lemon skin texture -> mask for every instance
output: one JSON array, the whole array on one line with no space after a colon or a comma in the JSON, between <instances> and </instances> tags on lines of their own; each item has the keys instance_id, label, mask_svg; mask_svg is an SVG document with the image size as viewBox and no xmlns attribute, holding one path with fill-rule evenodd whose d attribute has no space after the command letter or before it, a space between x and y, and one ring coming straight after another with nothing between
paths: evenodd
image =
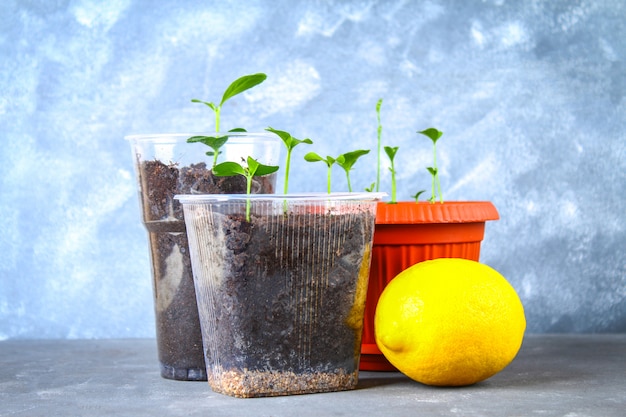
<instances>
[{"instance_id":1,"label":"lemon skin texture","mask_svg":"<svg viewBox=\"0 0 626 417\"><path fill-rule=\"evenodd\" d=\"M453 258L441 258L419 263L398 274L385 288L378 301L374 320L376 343L386 358L398 369L410 378L427 385L444 386L461 386L473 384L486 379L501 371L515 358L522 344L526 323L523 306L515 290L500 273L488 266L475 261Z\"/></svg>"}]
</instances>

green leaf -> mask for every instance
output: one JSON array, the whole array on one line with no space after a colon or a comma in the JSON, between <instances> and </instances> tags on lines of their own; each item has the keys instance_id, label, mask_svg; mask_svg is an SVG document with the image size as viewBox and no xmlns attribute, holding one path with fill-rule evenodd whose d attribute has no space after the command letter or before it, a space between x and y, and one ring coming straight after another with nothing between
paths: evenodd
<instances>
[{"instance_id":1,"label":"green leaf","mask_svg":"<svg viewBox=\"0 0 626 417\"><path fill-rule=\"evenodd\" d=\"M432 176L436 176L437 172L437 169L432 167L427 167L427 169Z\"/></svg>"},{"instance_id":2,"label":"green leaf","mask_svg":"<svg viewBox=\"0 0 626 417\"><path fill-rule=\"evenodd\" d=\"M315 152L310 152L304 155L304 159L309 162L316 162L321 161L326 162L326 160Z\"/></svg>"},{"instance_id":3,"label":"green leaf","mask_svg":"<svg viewBox=\"0 0 626 417\"><path fill-rule=\"evenodd\" d=\"M313 142L311 139L307 138L300 140L293 137L292 138L292 148L301 143L309 144L313 144Z\"/></svg>"},{"instance_id":4,"label":"green leaf","mask_svg":"<svg viewBox=\"0 0 626 417\"><path fill-rule=\"evenodd\" d=\"M212 169L212 171L215 176L228 176L241 175L246 176L245 169L239 164L235 162L228 161L215 165Z\"/></svg>"},{"instance_id":5,"label":"green leaf","mask_svg":"<svg viewBox=\"0 0 626 417\"><path fill-rule=\"evenodd\" d=\"M309 162L325 162L328 167L332 166L336 161L336 159L330 156L328 156L325 158L321 157L321 156L314 152L308 152L304 157L305 160Z\"/></svg>"},{"instance_id":6,"label":"green leaf","mask_svg":"<svg viewBox=\"0 0 626 417\"><path fill-rule=\"evenodd\" d=\"M263 82L267 78L266 74L260 73L256 73L258 74L246 75L241 77L232 82L226 90L223 95L222 99L220 103L220 107L229 99Z\"/></svg>"},{"instance_id":7,"label":"green leaf","mask_svg":"<svg viewBox=\"0 0 626 417\"><path fill-rule=\"evenodd\" d=\"M262 164L250 157L247 158L249 174L251 176L259 176L268 175L277 171L278 171L279 167L277 166L270 166Z\"/></svg>"},{"instance_id":8,"label":"green leaf","mask_svg":"<svg viewBox=\"0 0 626 417\"><path fill-rule=\"evenodd\" d=\"M255 173L260 164L259 162L252 158L253 157L248 156L247 159L247 170L250 175L251 173L251 176L254 176Z\"/></svg>"},{"instance_id":9,"label":"green leaf","mask_svg":"<svg viewBox=\"0 0 626 417\"><path fill-rule=\"evenodd\" d=\"M426 192L426 190L421 190L419 191L414 195L412 197L417 203L419 199L420 195Z\"/></svg>"},{"instance_id":10,"label":"green leaf","mask_svg":"<svg viewBox=\"0 0 626 417\"><path fill-rule=\"evenodd\" d=\"M287 144L287 141L292 137L291 134L285 131L275 129L271 127L269 127L265 129L265 130L273 133L277 135Z\"/></svg>"},{"instance_id":11,"label":"green leaf","mask_svg":"<svg viewBox=\"0 0 626 417\"><path fill-rule=\"evenodd\" d=\"M278 171L279 170L279 166L272 166L260 165L255 174L257 176L262 176L271 174Z\"/></svg>"},{"instance_id":12,"label":"green leaf","mask_svg":"<svg viewBox=\"0 0 626 417\"><path fill-rule=\"evenodd\" d=\"M198 99L192 99L191 102L195 103L199 103L204 104L211 108L213 111L217 111L217 107L214 103L210 102L203 101Z\"/></svg>"},{"instance_id":13,"label":"green leaf","mask_svg":"<svg viewBox=\"0 0 626 417\"><path fill-rule=\"evenodd\" d=\"M274 133L279 136L284 143L288 150L292 149L300 143L313 144L312 140L308 138L301 140L294 137L289 133L285 131L275 129L271 127L269 127L264 130Z\"/></svg>"},{"instance_id":14,"label":"green leaf","mask_svg":"<svg viewBox=\"0 0 626 417\"><path fill-rule=\"evenodd\" d=\"M187 143L192 143L199 142L206 143L204 142L207 137L205 136L192 136L187 139Z\"/></svg>"},{"instance_id":15,"label":"green leaf","mask_svg":"<svg viewBox=\"0 0 626 417\"><path fill-rule=\"evenodd\" d=\"M228 136L215 137L205 136L193 136L187 139L188 143L200 142L210 147L216 151L224 145L228 140Z\"/></svg>"},{"instance_id":16,"label":"green leaf","mask_svg":"<svg viewBox=\"0 0 626 417\"><path fill-rule=\"evenodd\" d=\"M338 156L336 160L337 164L343 168L344 170L349 171L359 158L364 155L368 154L371 150L355 150L357 151L348 152Z\"/></svg>"},{"instance_id":17,"label":"green leaf","mask_svg":"<svg viewBox=\"0 0 626 417\"><path fill-rule=\"evenodd\" d=\"M429 128L422 131L417 132L428 137L432 140L433 143L436 143L439 138L444 134L440 131L435 128Z\"/></svg>"},{"instance_id":18,"label":"green leaf","mask_svg":"<svg viewBox=\"0 0 626 417\"><path fill-rule=\"evenodd\" d=\"M353 166L360 157L370 152L369 150L356 150L339 155L335 161L336 161L339 166L343 168L346 174L347 183L349 192L352 192L351 182L349 173Z\"/></svg>"},{"instance_id":19,"label":"green leaf","mask_svg":"<svg viewBox=\"0 0 626 417\"><path fill-rule=\"evenodd\" d=\"M393 147L385 146L384 148L385 152L391 161L393 161L397 152L399 148L400 147Z\"/></svg>"}]
</instances>

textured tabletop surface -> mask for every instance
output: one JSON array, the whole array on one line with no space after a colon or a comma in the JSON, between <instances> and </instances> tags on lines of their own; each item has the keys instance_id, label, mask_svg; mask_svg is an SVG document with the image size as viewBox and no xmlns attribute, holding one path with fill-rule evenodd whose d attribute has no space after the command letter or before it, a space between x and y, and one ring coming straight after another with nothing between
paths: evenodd
<instances>
[{"instance_id":1,"label":"textured tabletop surface","mask_svg":"<svg viewBox=\"0 0 626 417\"><path fill-rule=\"evenodd\" d=\"M519 354L512 364L499 374L474 386L459 388L433 388L414 382L399 373L361 372L358 388L354 391L256 399L239 399L213 393L206 382L182 382L163 379L159 376L155 341L151 339L101 340L17 340L0 342L0 416L92 416L315 416L446 416L450 415L469 416L623 416L626 408L626 334L607 335L528 335Z\"/></svg>"}]
</instances>

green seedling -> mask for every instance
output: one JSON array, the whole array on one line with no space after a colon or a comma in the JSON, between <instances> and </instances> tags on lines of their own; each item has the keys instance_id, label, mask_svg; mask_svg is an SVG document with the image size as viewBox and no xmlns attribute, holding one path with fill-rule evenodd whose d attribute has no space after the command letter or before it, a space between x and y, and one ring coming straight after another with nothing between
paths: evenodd
<instances>
[{"instance_id":1,"label":"green seedling","mask_svg":"<svg viewBox=\"0 0 626 417\"><path fill-rule=\"evenodd\" d=\"M313 144L312 140L308 138L301 140L295 138L289 132L273 129L271 126L265 129L277 135L281 138L287 149L287 153L285 167L284 190L284 194L288 194L288 182L289 178L290 166L291 155L294 148L299 144L303 143L308 144Z\"/></svg>"},{"instance_id":2,"label":"green seedling","mask_svg":"<svg viewBox=\"0 0 626 417\"><path fill-rule=\"evenodd\" d=\"M365 190L367 192L373 192L375 190L376 184L375 182L373 183L368 187L365 187L364 191Z\"/></svg>"},{"instance_id":3,"label":"green seedling","mask_svg":"<svg viewBox=\"0 0 626 417\"><path fill-rule=\"evenodd\" d=\"M192 103L199 103L204 104L213 110L215 114L215 126L216 132L220 132L220 116L222 107L226 101L235 96L263 82L268 77L263 73L258 73L256 74L246 75L239 78L232 82L225 91L219 104L216 104L212 102L208 102L197 99L192 99Z\"/></svg>"},{"instance_id":4,"label":"green seedling","mask_svg":"<svg viewBox=\"0 0 626 417\"><path fill-rule=\"evenodd\" d=\"M438 194L440 203L443 203L443 199L439 177L439 172L437 166L437 162L436 143L443 133L435 128L429 128L422 131L416 132L426 136L432 141L433 145L433 166L427 168L432 177L431 186L432 190L431 197L429 200L433 204L436 200L436 195Z\"/></svg>"},{"instance_id":5,"label":"green seedling","mask_svg":"<svg viewBox=\"0 0 626 417\"><path fill-rule=\"evenodd\" d=\"M419 200L420 195L426 192L426 190L421 190L411 197L415 200L416 204Z\"/></svg>"},{"instance_id":6,"label":"green seedling","mask_svg":"<svg viewBox=\"0 0 626 417\"><path fill-rule=\"evenodd\" d=\"M247 195L251 195L252 180L254 176L259 176L268 175L275 172L280 168L277 166L270 166L261 164L248 155L247 160L247 166L243 166L236 162L229 161L218 164L213 167L213 174L217 176L228 176L241 175L246 178L246 191ZM246 220L250 222L250 209L251 203L249 199L247 199L246 206Z\"/></svg>"},{"instance_id":7,"label":"green seedling","mask_svg":"<svg viewBox=\"0 0 626 417\"><path fill-rule=\"evenodd\" d=\"M324 158L314 152L308 152L304 157L305 160L309 162L324 162L327 166L327 191L330 195L331 191L331 176L332 166L336 161L336 159L330 156Z\"/></svg>"},{"instance_id":8,"label":"green seedling","mask_svg":"<svg viewBox=\"0 0 626 417\"><path fill-rule=\"evenodd\" d=\"M377 120L378 124L377 133L377 174L375 186L376 191L379 191L381 166L381 151L382 143L381 139L382 135L381 110L383 100L381 97L377 102L376 106ZM391 164L389 169L391 173L391 196L389 204L397 204L396 172L394 162L395 156L398 150L398 147L394 147L384 146L383 148L389 159ZM365 191L372 191L373 185L370 188Z\"/></svg>"},{"instance_id":9,"label":"green seedling","mask_svg":"<svg viewBox=\"0 0 626 417\"><path fill-rule=\"evenodd\" d=\"M188 137L187 142L190 143L200 142L210 147L213 151L207 151L205 155L213 156L212 168L217 164L217 159L219 154L221 154L220 148L228 141L228 136L221 136L217 137L207 136L193 136L189 138ZM246 130L242 128L237 128L229 131L230 132L246 132Z\"/></svg>"},{"instance_id":10,"label":"green seedling","mask_svg":"<svg viewBox=\"0 0 626 417\"><path fill-rule=\"evenodd\" d=\"M391 197L390 204L396 204L397 200L396 193L397 195L396 184L396 173L395 166L394 162L395 156L399 148L400 147L394 147L384 146L384 150L388 157L391 165L389 169L391 173Z\"/></svg>"},{"instance_id":11,"label":"green seedling","mask_svg":"<svg viewBox=\"0 0 626 417\"><path fill-rule=\"evenodd\" d=\"M204 104L213 110L215 114L215 131L220 132L220 120L221 110L224 103L231 98L263 82L268 77L262 73L255 74L243 76L232 82L226 90L223 95L219 105L212 102L208 102L197 99L190 100L195 103L200 103ZM219 149L227 142L228 136L194 136L187 139L188 143L202 142L213 150L205 153L209 156L213 156L213 168L217 163L217 156L221 153ZM245 132L245 129L240 128L230 129L230 132Z\"/></svg>"},{"instance_id":12,"label":"green seedling","mask_svg":"<svg viewBox=\"0 0 626 417\"><path fill-rule=\"evenodd\" d=\"M377 102L376 109L378 126L377 131L377 171L375 187L376 192L380 191L379 190L380 184L381 159L381 147L382 127L380 113L381 108L383 100L381 97Z\"/></svg>"},{"instance_id":13,"label":"green seedling","mask_svg":"<svg viewBox=\"0 0 626 417\"><path fill-rule=\"evenodd\" d=\"M335 161L339 166L343 168L346 174L347 184L349 192L352 192L352 188L350 178L350 171L359 158L364 155L368 154L371 150L358 150L349 152L342 154L337 157Z\"/></svg>"}]
</instances>

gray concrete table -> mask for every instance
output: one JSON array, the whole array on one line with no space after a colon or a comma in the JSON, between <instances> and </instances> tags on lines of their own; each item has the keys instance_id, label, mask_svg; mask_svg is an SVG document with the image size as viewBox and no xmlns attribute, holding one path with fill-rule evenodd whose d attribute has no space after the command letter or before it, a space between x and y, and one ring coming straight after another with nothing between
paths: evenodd
<instances>
[{"instance_id":1,"label":"gray concrete table","mask_svg":"<svg viewBox=\"0 0 626 417\"><path fill-rule=\"evenodd\" d=\"M0 342L0 416L65 416L298 416L509 416L596 416L601 417L626 416L626 334L614 335L528 335L516 360L498 375L473 386L458 388L438 388L421 385L398 373L361 372L358 388L354 391L254 399L239 399L213 393L206 382L181 382L162 379L158 372L155 341L148 339L108 340L48 340Z\"/></svg>"}]
</instances>

